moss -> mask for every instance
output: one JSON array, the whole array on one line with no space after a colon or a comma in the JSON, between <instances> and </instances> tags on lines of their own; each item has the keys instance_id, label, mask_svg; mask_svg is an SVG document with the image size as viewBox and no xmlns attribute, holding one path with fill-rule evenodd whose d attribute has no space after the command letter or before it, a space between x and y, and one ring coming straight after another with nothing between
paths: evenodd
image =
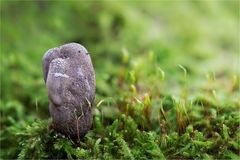
<instances>
[{"instance_id":1,"label":"moss","mask_svg":"<svg viewBox=\"0 0 240 160\"><path fill-rule=\"evenodd\" d=\"M54 3L56 2L33 2L1 1L1 50L0 60L1 94L0 105L1 119L0 144L1 150L0 155L1 159L67 159L195 159L239 159L240 120L239 113L239 72L237 64L238 36L236 23L239 18L238 7L234 2L200 1L196 3L188 2L115 2L106 1L96 2L83 2L77 1ZM46 49L72 41L81 43L88 48L91 55L96 73L96 96L94 112L94 123L92 129L80 142L76 143L51 129L51 122L48 110L48 99L41 71L41 59Z\"/></svg>"}]
</instances>

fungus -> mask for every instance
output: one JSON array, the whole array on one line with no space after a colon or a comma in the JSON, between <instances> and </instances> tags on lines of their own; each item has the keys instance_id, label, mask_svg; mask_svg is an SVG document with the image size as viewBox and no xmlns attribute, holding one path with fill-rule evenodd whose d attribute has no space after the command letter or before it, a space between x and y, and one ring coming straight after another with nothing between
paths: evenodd
<instances>
[{"instance_id":1,"label":"fungus","mask_svg":"<svg viewBox=\"0 0 240 160\"><path fill-rule=\"evenodd\" d=\"M49 111L52 118L53 128L58 132L69 136L73 139L78 139L85 136L85 135L92 126L93 118L92 108L93 106L95 95L95 75L93 66L91 60L90 55L86 49L86 48L79 44L75 43L69 43L56 48L51 49L47 51L43 57L42 62L42 67L44 79L48 91L49 103Z\"/></svg>"}]
</instances>

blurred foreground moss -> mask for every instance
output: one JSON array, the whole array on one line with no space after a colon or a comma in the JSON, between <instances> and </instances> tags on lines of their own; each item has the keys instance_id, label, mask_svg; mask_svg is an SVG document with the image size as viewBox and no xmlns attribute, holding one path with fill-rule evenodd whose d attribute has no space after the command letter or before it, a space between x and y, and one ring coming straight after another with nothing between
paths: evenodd
<instances>
[{"instance_id":1,"label":"blurred foreground moss","mask_svg":"<svg viewBox=\"0 0 240 160\"><path fill-rule=\"evenodd\" d=\"M152 131L147 132L137 128L137 124L131 117L124 115L120 115L112 124L104 127L103 124L100 129L95 128L86 135L79 143L75 143L70 139L62 135L56 133L49 128L50 124L50 121L37 120L18 128L16 126L9 128L10 135L15 136L15 148L11 147L9 151L4 153L2 156L9 156L9 153L20 159L41 159L45 158L50 159L74 159L78 158L91 159L97 158L102 159L173 159L181 157L184 158L198 158L202 159L207 157L212 158L229 158L234 159L238 158L239 142L238 144L239 135L239 131L235 132L231 131L227 126L231 123L236 123L234 127L237 127L239 122L239 114L238 117L238 122L232 122L227 120L226 124L219 124L223 126L218 130L219 132L205 132L194 129L192 125L190 125L186 128L186 132L180 135L176 132L172 131L166 135L166 133L158 134ZM101 123L100 120L95 118L95 123ZM214 134L209 137L209 133ZM235 117L233 115L230 119Z\"/></svg>"}]
</instances>

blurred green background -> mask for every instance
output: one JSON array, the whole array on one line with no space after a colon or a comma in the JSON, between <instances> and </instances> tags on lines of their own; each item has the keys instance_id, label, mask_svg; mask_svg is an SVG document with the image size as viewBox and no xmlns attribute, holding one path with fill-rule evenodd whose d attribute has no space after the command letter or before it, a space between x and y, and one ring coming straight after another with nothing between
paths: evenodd
<instances>
[{"instance_id":1,"label":"blurred green background","mask_svg":"<svg viewBox=\"0 0 240 160\"><path fill-rule=\"evenodd\" d=\"M41 60L44 53L49 49L70 42L76 42L85 46L91 55L96 74L97 87L96 92L96 103L105 98L110 97L120 100L129 95L132 83L137 84L136 88L139 96L147 92L153 95L159 89L158 84L162 85L161 93L177 98L182 96L181 88L185 85L185 78L182 70L186 70L188 79L189 99L199 96L209 97L210 93L206 92L206 85L213 83L210 89L216 91L220 103L239 103L239 41L239 0L203 1L80 1L10 1L1 0L0 6L1 22L0 26L1 46L0 72L1 82L1 99L0 103L1 119L1 130L20 122L37 118L49 118L47 90L44 84L41 67ZM163 83L159 74L165 74ZM5 134L3 130L1 138Z\"/></svg>"}]
</instances>

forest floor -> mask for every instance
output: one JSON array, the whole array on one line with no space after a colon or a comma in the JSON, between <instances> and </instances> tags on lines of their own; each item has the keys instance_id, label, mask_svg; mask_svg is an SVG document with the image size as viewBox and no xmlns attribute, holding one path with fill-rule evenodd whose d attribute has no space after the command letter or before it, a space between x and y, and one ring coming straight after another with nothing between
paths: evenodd
<instances>
[{"instance_id":1,"label":"forest floor","mask_svg":"<svg viewBox=\"0 0 240 160\"><path fill-rule=\"evenodd\" d=\"M193 159L239 159L240 145L240 111L239 32L239 1L158 1L136 3L132 2L118 2L104 1L100 3L76 1L67 2L19 1L1 1L1 56L0 63L1 91L0 110L1 114L0 127L1 159L28 159L65 159ZM48 109L48 97L41 70L41 60L44 53L50 48L58 46L69 42L77 42L82 44L89 50L96 73L96 95L94 109L94 121L92 129L79 142L75 142L51 129L51 121Z\"/></svg>"}]
</instances>

